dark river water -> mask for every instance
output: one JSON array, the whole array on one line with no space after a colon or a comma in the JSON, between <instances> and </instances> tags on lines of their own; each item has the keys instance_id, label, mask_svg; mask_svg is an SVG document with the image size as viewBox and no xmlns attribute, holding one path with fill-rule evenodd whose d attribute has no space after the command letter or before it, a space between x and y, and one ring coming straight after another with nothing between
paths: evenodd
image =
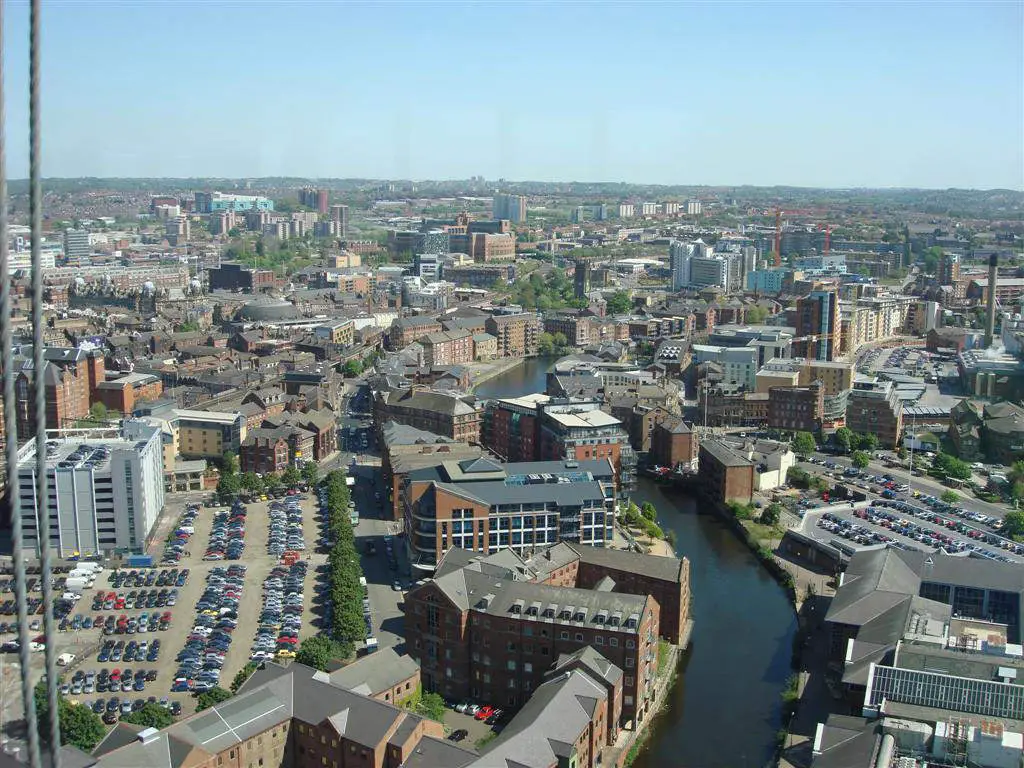
<instances>
[{"instance_id":1,"label":"dark river water","mask_svg":"<svg viewBox=\"0 0 1024 768\"><path fill-rule=\"evenodd\" d=\"M790 652L797 621L782 589L767 575L747 549L714 516L698 513L692 497L641 478L631 497L639 504L646 500L655 504L660 525L677 533L677 553L690 559L694 628L690 646L680 664L676 683L662 712L656 717L648 743L634 764L638 768L763 768L773 757L775 735L780 728L780 695L790 671ZM544 391L547 360L529 359L522 365L478 386L476 394L482 397L504 397Z\"/></svg>"}]
</instances>

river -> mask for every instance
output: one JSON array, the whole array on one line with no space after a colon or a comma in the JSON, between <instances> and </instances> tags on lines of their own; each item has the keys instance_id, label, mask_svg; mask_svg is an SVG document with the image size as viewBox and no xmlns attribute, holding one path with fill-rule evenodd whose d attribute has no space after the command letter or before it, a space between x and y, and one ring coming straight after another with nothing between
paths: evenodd
<instances>
[{"instance_id":1,"label":"river","mask_svg":"<svg viewBox=\"0 0 1024 768\"><path fill-rule=\"evenodd\" d=\"M662 712L656 718L648 743L633 765L637 768L763 768L773 757L775 737L780 727L781 691L790 672L790 654L797 621L784 592L760 566L755 558L715 516L698 513L692 497L641 478L631 497L639 504L648 500L657 507L661 527L676 531L677 553L690 559L694 628L691 643L679 666L677 681ZM527 359L524 364L481 384L475 394L480 397L507 397L545 391L545 374L551 360Z\"/></svg>"}]
</instances>

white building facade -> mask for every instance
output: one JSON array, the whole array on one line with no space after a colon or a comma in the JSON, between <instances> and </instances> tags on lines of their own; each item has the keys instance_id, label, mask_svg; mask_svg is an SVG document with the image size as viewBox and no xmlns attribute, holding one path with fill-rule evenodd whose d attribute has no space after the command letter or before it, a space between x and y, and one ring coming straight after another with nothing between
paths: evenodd
<instances>
[{"instance_id":1,"label":"white building facade","mask_svg":"<svg viewBox=\"0 0 1024 768\"><path fill-rule=\"evenodd\" d=\"M48 503L40 504L36 494L36 458L34 441L27 443L19 452L17 479L22 515L25 551L39 553L39 530L45 518L49 530L51 550L61 557L119 552L140 552L144 550L147 538L164 506L163 451L160 429L140 422L126 422L123 435L109 439L81 439L71 438L48 441L46 466Z\"/></svg>"}]
</instances>

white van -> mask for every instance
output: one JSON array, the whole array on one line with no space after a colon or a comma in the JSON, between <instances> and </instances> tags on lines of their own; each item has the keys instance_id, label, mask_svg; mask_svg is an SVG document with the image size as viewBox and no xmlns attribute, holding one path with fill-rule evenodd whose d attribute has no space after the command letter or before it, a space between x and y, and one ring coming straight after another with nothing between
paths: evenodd
<instances>
[{"instance_id":1,"label":"white van","mask_svg":"<svg viewBox=\"0 0 1024 768\"><path fill-rule=\"evenodd\" d=\"M60 666L66 666L72 663L76 658L74 654L68 653L63 653L58 656L56 660L56 664Z\"/></svg>"}]
</instances>

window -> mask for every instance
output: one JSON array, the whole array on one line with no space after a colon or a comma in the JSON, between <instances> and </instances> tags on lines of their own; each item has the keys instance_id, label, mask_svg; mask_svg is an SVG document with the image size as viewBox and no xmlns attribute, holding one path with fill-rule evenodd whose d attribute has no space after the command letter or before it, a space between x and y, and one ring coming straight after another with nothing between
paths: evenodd
<instances>
[{"instance_id":1,"label":"window","mask_svg":"<svg viewBox=\"0 0 1024 768\"><path fill-rule=\"evenodd\" d=\"M569 639L569 633L566 631L561 631L560 634L560 639L565 640Z\"/></svg>"},{"instance_id":2,"label":"window","mask_svg":"<svg viewBox=\"0 0 1024 768\"><path fill-rule=\"evenodd\" d=\"M613 647L617 647L618 645L618 639L615 637L610 637L609 640L609 646Z\"/></svg>"},{"instance_id":3,"label":"window","mask_svg":"<svg viewBox=\"0 0 1024 768\"><path fill-rule=\"evenodd\" d=\"M627 657L625 660L625 666L628 668L632 668L634 665L634 659L631 657Z\"/></svg>"},{"instance_id":4,"label":"window","mask_svg":"<svg viewBox=\"0 0 1024 768\"><path fill-rule=\"evenodd\" d=\"M599 646L604 644L604 637L599 635L597 635L594 639L594 643Z\"/></svg>"},{"instance_id":5,"label":"window","mask_svg":"<svg viewBox=\"0 0 1024 768\"><path fill-rule=\"evenodd\" d=\"M577 642L582 642L584 638L582 633L575 633L575 638Z\"/></svg>"},{"instance_id":6,"label":"window","mask_svg":"<svg viewBox=\"0 0 1024 768\"><path fill-rule=\"evenodd\" d=\"M626 676L625 679L625 685L628 687L632 687L634 684L634 677L630 676Z\"/></svg>"},{"instance_id":7,"label":"window","mask_svg":"<svg viewBox=\"0 0 1024 768\"><path fill-rule=\"evenodd\" d=\"M507 663L507 669L510 671L515 671L517 667L517 664L515 660L508 660Z\"/></svg>"},{"instance_id":8,"label":"window","mask_svg":"<svg viewBox=\"0 0 1024 768\"><path fill-rule=\"evenodd\" d=\"M635 648L635 641L631 639L627 639L625 643L625 647L629 649L631 649Z\"/></svg>"},{"instance_id":9,"label":"window","mask_svg":"<svg viewBox=\"0 0 1024 768\"><path fill-rule=\"evenodd\" d=\"M532 663L529 662L525 662L524 665L523 671L526 673L532 673Z\"/></svg>"}]
</instances>

